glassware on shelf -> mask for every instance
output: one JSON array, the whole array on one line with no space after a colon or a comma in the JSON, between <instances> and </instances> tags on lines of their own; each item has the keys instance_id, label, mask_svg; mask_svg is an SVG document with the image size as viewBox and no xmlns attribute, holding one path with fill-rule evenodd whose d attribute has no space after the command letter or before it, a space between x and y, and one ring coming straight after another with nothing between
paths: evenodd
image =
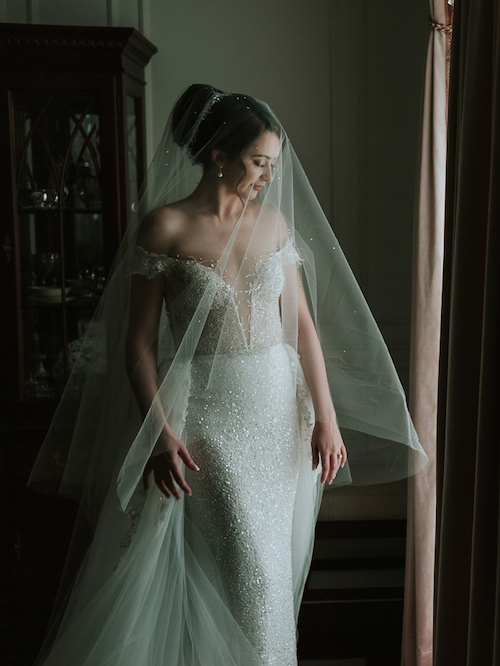
<instances>
[{"instance_id":1,"label":"glassware on shelf","mask_svg":"<svg viewBox=\"0 0 500 666\"><path fill-rule=\"evenodd\" d=\"M30 287L29 290L31 299L37 304L50 305L57 305L62 303L62 295L63 291L61 287ZM68 286L65 290L65 302L67 303L74 300L75 296L72 294L73 288Z\"/></svg>"},{"instance_id":2,"label":"glassware on shelf","mask_svg":"<svg viewBox=\"0 0 500 666\"><path fill-rule=\"evenodd\" d=\"M85 300L89 303L97 302L101 295L105 284L105 269L101 266L95 266L82 269L78 272L78 280L68 280L70 298L79 301Z\"/></svg>"},{"instance_id":3,"label":"glassware on shelf","mask_svg":"<svg viewBox=\"0 0 500 666\"><path fill-rule=\"evenodd\" d=\"M59 253L51 252L39 252L31 255L31 264L33 279L33 287L44 287L50 284L47 280L54 270L59 261Z\"/></svg>"},{"instance_id":4,"label":"glassware on shelf","mask_svg":"<svg viewBox=\"0 0 500 666\"><path fill-rule=\"evenodd\" d=\"M60 255L56 252L40 252L31 255L30 259L32 284L28 288L31 300L39 304L57 304L62 302L62 289L60 285ZM72 299L69 293L70 289L66 288L65 292L67 301Z\"/></svg>"},{"instance_id":5,"label":"glassware on shelf","mask_svg":"<svg viewBox=\"0 0 500 666\"><path fill-rule=\"evenodd\" d=\"M58 193L55 189L43 188L38 189L24 189L19 191L19 200L20 208L25 209L33 208L40 209L55 209L58 207L59 197Z\"/></svg>"},{"instance_id":6,"label":"glassware on shelf","mask_svg":"<svg viewBox=\"0 0 500 666\"><path fill-rule=\"evenodd\" d=\"M29 209L46 210L54 210L58 209L60 200L59 192L55 189L51 188L35 188L31 189L21 189L19 192L19 207L23 210ZM69 190L66 186L63 190L63 195L61 205L64 205Z\"/></svg>"},{"instance_id":7,"label":"glassware on shelf","mask_svg":"<svg viewBox=\"0 0 500 666\"><path fill-rule=\"evenodd\" d=\"M28 397L34 397L38 398L43 397L52 397L56 394L54 390L49 383L51 375L49 371L45 368L44 363L46 355L42 354L38 354L32 358L34 358L36 369L25 382L25 395Z\"/></svg>"}]
</instances>

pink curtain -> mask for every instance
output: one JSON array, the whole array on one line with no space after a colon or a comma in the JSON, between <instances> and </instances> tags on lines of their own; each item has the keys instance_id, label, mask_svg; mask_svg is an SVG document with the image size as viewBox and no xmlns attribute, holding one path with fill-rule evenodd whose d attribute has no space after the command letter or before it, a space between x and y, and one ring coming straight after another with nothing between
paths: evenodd
<instances>
[{"instance_id":1,"label":"pink curtain","mask_svg":"<svg viewBox=\"0 0 500 666\"><path fill-rule=\"evenodd\" d=\"M432 666L434 569L436 510L436 451L437 405L443 262L446 147L447 66L448 4L445 0L430 0L432 26L427 57L423 119L419 195L414 237L411 374L410 379L410 410L421 441L430 459L425 469L409 481L408 500L407 550L402 658L402 666Z\"/></svg>"}]
</instances>

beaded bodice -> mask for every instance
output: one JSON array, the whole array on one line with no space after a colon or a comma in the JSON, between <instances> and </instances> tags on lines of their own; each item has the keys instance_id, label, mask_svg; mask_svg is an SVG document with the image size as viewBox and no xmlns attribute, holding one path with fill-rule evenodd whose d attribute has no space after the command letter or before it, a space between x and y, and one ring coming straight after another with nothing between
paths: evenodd
<instances>
[{"instance_id":1,"label":"beaded bodice","mask_svg":"<svg viewBox=\"0 0 500 666\"><path fill-rule=\"evenodd\" d=\"M150 278L161 273L166 277L164 296L170 329L176 346L180 344L192 321L204 322L196 348L196 354L226 353L272 346L282 341L282 332L279 299L284 287L285 279L283 267L301 261L293 243L289 242L277 251L255 260L252 268L234 284L217 270L217 266L209 265L193 259L184 259L146 252L141 246L135 246L130 273L143 275Z\"/></svg>"}]
</instances>

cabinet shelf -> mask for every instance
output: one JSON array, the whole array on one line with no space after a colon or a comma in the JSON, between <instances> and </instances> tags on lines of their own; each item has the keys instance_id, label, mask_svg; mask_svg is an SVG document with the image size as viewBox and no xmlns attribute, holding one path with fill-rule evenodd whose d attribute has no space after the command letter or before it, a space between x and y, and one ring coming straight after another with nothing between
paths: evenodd
<instances>
[{"instance_id":1,"label":"cabinet shelf","mask_svg":"<svg viewBox=\"0 0 500 666\"><path fill-rule=\"evenodd\" d=\"M99 301L99 297L95 297L86 299L66 299L64 303L61 301L57 302L51 301L28 301L22 304L22 309L27 310L39 308L62 308L60 307L70 308L89 309L94 310Z\"/></svg>"},{"instance_id":2,"label":"cabinet shelf","mask_svg":"<svg viewBox=\"0 0 500 666\"><path fill-rule=\"evenodd\" d=\"M102 207L96 208L83 208L61 207L46 207L42 208L38 207L23 207L19 207L19 214L22 215L23 213L41 215L46 215L48 214L53 215L58 213L83 214L81 215L96 214L98 215L103 213Z\"/></svg>"}]
</instances>

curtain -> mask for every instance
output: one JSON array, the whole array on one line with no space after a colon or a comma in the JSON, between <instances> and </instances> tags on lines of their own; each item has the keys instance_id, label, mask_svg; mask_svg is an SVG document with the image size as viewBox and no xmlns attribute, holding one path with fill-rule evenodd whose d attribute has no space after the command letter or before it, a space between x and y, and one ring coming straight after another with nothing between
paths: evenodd
<instances>
[{"instance_id":1,"label":"curtain","mask_svg":"<svg viewBox=\"0 0 500 666\"><path fill-rule=\"evenodd\" d=\"M419 191L414 236L411 363L410 370L410 410L420 439L429 457L429 462L422 472L410 479L408 487L408 515L406 571L402 656L402 666L432 666L434 564L436 500L436 430L444 233L445 178L446 172L446 62L448 26L448 5L446 0L430 0L432 30L430 36L427 58L422 129L422 140Z\"/></svg>"},{"instance_id":2,"label":"curtain","mask_svg":"<svg viewBox=\"0 0 500 666\"><path fill-rule=\"evenodd\" d=\"M436 666L488 666L500 663L500 551L499 547L500 461L499 413L500 337L500 8L497 0L461 0L455 7L450 84L442 336L438 422L438 513L434 657Z\"/></svg>"}]
</instances>

